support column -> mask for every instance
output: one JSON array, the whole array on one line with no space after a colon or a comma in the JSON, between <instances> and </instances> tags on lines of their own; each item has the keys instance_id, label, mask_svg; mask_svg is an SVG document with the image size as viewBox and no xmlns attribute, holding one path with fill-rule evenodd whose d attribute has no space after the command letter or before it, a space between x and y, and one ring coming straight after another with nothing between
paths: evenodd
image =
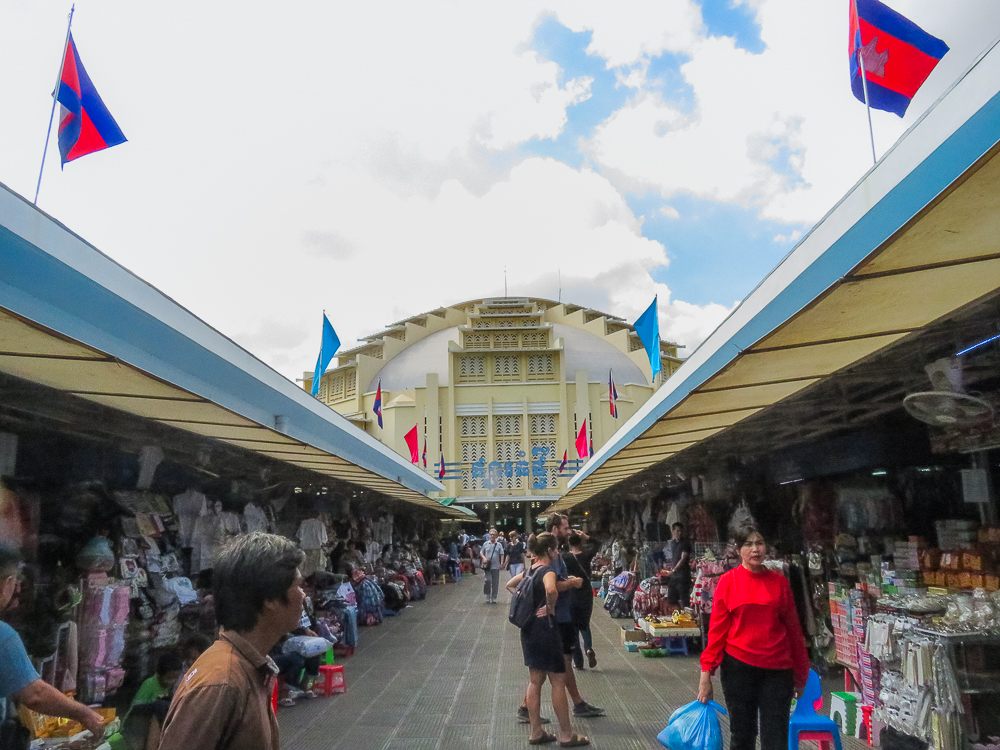
<instances>
[{"instance_id":1,"label":"support column","mask_svg":"<svg viewBox=\"0 0 1000 750\"><path fill-rule=\"evenodd\" d=\"M488 503L489 507L489 528L493 528L496 524L496 502Z\"/></svg>"},{"instance_id":2,"label":"support column","mask_svg":"<svg viewBox=\"0 0 1000 750\"><path fill-rule=\"evenodd\" d=\"M533 529L533 521L531 507L531 499L525 502L525 510L524 520L525 522L524 531L525 541L527 536L531 534Z\"/></svg>"}]
</instances>

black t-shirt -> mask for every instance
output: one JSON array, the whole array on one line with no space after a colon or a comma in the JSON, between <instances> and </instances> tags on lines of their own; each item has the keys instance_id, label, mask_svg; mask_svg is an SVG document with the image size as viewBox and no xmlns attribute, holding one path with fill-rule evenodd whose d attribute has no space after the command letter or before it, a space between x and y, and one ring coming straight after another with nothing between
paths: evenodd
<instances>
[{"instance_id":1,"label":"black t-shirt","mask_svg":"<svg viewBox=\"0 0 1000 750\"><path fill-rule=\"evenodd\" d=\"M671 540L668 543L668 550L670 554L674 572L679 575L690 575L690 561L692 553L692 548L689 541L683 538L679 541ZM683 564L679 563L684 552L687 552L687 557Z\"/></svg>"},{"instance_id":2,"label":"black t-shirt","mask_svg":"<svg viewBox=\"0 0 1000 750\"><path fill-rule=\"evenodd\" d=\"M523 541L519 541L515 544L510 544L507 548L508 561L511 565L522 564L524 563L524 558L525 546Z\"/></svg>"}]
</instances>

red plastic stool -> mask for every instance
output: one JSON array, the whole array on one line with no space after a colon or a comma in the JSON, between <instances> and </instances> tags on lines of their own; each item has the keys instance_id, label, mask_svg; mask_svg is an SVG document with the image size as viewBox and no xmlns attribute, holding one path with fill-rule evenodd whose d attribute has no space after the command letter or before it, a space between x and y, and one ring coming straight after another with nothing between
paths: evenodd
<instances>
[{"instance_id":1,"label":"red plastic stool","mask_svg":"<svg viewBox=\"0 0 1000 750\"><path fill-rule=\"evenodd\" d=\"M797 738L798 742L807 741L817 741L820 750L832 750L835 746L835 739L832 733L827 731L812 731L804 730L798 732Z\"/></svg>"},{"instance_id":2,"label":"red plastic stool","mask_svg":"<svg viewBox=\"0 0 1000 750\"><path fill-rule=\"evenodd\" d=\"M869 747L873 747L875 744L873 734L872 716L873 706L867 705L862 705L863 721L866 736L864 739L866 740Z\"/></svg>"},{"instance_id":3,"label":"red plastic stool","mask_svg":"<svg viewBox=\"0 0 1000 750\"><path fill-rule=\"evenodd\" d=\"M346 683L342 665L321 665L319 668L320 673L324 675L323 691L325 697L329 697L334 693L346 693Z\"/></svg>"}]
</instances>

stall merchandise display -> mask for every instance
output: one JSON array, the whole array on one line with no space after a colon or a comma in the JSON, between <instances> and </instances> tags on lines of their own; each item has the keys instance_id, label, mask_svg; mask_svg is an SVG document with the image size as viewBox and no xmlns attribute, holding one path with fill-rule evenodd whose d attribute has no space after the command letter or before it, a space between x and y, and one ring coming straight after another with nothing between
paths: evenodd
<instances>
[{"instance_id":1,"label":"stall merchandise display","mask_svg":"<svg viewBox=\"0 0 1000 750\"><path fill-rule=\"evenodd\" d=\"M982 714L979 698L992 703L1000 693L1000 601L997 594L979 588L971 595L965 592L933 594L924 589L899 586L898 573L880 587L864 581L851 590L842 584L830 583L830 602L839 660L850 668L858 684L860 702L870 710L875 743L881 726L927 743L939 750L962 750L966 738L973 740L990 729L988 715ZM905 545L894 549L897 569L903 556L912 562L921 547ZM845 708L840 715L845 718L850 711Z\"/></svg>"}]
</instances>

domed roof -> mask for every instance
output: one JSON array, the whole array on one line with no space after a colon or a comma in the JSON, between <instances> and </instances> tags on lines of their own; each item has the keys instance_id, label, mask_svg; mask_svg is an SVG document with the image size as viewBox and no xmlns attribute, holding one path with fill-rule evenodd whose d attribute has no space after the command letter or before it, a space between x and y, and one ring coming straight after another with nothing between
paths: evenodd
<instances>
[{"instance_id":1,"label":"domed roof","mask_svg":"<svg viewBox=\"0 0 1000 750\"><path fill-rule=\"evenodd\" d=\"M648 379L630 357L599 336L573 326L554 323L554 337L563 339L565 349L567 377L571 381L576 370L587 370L590 383L607 381L609 369L613 369L616 383L648 385ZM440 386L448 385L448 346L451 341L458 343L461 339L458 326L436 332L406 348L386 363L368 385L367 391L374 391L380 377L383 390L390 391L406 390L425 386L427 373L438 373Z\"/></svg>"}]
</instances>

